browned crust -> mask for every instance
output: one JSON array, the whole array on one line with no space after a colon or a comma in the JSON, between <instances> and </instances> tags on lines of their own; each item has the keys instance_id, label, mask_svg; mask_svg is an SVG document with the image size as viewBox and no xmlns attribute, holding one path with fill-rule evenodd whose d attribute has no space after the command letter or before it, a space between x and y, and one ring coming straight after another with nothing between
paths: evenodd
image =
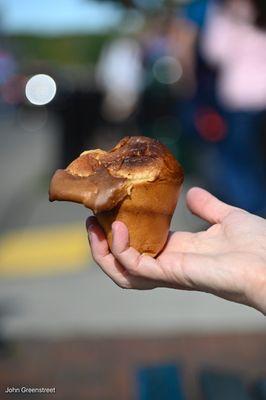
<instances>
[{"instance_id":1,"label":"browned crust","mask_svg":"<svg viewBox=\"0 0 266 400\"><path fill-rule=\"evenodd\" d=\"M160 175L165 178L172 178L183 182L183 172L181 166L165 146L156 140L142 136L124 137L113 149L108 152L103 151L98 149L84 153L70 164L67 168L72 174L77 174L81 176L87 176L94 172L97 168L102 167L106 168L111 175L133 179L155 180Z\"/></svg>"},{"instance_id":2,"label":"browned crust","mask_svg":"<svg viewBox=\"0 0 266 400\"><path fill-rule=\"evenodd\" d=\"M58 200L73 201L84 204L87 207L92 209L95 213L112 209L128 195L130 195L133 186L147 182L152 182L156 180L162 180L173 181L173 184L180 188L184 178L183 171L180 165L167 148L158 141L153 139L142 136L124 137L114 148L107 152L99 149L88 151L83 153L64 170L60 170L56 172L51 181L49 193L50 201Z\"/></svg>"},{"instance_id":3,"label":"browned crust","mask_svg":"<svg viewBox=\"0 0 266 400\"><path fill-rule=\"evenodd\" d=\"M66 170L57 170L51 180L49 191L49 197L50 201L58 200L61 201L70 201L82 204L96 212L106 211L112 209L127 196L127 190L124 178L116 178L110 175L107 169L102 168L97 170L89 176L80 176L72 174Z\"/></svg>"}]
</instances>

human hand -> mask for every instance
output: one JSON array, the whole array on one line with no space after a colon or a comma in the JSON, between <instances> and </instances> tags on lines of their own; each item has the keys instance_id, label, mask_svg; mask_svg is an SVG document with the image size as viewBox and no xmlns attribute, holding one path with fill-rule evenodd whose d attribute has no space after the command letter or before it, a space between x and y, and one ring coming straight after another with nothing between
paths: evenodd
<instances>
[{"instance_id":1,"label":"human hand","mask_svg":"<svg viewBox=\"0 0 266 400\"><path fill-rule=\"evenodd\" d=\"M152 289L158 287L164 287L187 290L195 290L211 293L223 298L251 306L266 314L266 221L243 210L225 204L203 189L193 187L187 194L187 205L191 212L212 224L209 229L197 233L183 232L170 232L164 248L156 258L140 254L133 248L129 246L129 237L127 227L120 220L112 224L113 240L112 249L110 250L105 236L95 217L88 217L87 225L93 258L107 275L118 285L123 288L144 289Z\"/></svg>"}]
</instances>

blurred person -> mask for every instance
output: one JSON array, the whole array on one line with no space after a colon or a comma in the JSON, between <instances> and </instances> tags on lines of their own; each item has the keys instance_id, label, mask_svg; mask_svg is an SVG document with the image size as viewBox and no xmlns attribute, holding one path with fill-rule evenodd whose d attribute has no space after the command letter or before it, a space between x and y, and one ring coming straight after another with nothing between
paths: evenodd
<instances>
[{"instance_id":1,"label":"blurred person","mask_svg":"<svg viewBox=\"0 0 266 400\"><path fill-rule=\"evenodd\" d=\"M190 44L194 48L197 55L197 61L195 67L197 82L196 94L190 101L189 107L184 108L183 119L188 130L197 132L198 136L199 168L205 176L211 190L226 201L232 204L264 216L266 212L265 154L262 147L262 137L265 125L266 95L266 75L265 71L266 57L266 6L262 0L204 0L194 2L185 8L182 19L187 20L191 39Z\"/></svg>"},{"instance_id":2,"label":"blurred person","mask_svg":"<svg viewBox=\"0 0 266 400\"><path fill-rule=\"evenodd\" d=\"M13 110L13 102L9 92L13 85L12 84L17 72L17 64L15 59L12 53L5 49L0 47L0 111L3 115Z\"/></svg>"},{"instance_id":3,"label":"blurred person","mask_svg":"<svg viewBox=\"0 0 266 400\"><path fill-rule=\"evenodd\" d=\"M179 95L180 83L184 74L179 61L179 46L176 41L176 18L172 15L162 13L152 17L147 24L145 29L140 36L140 41L142 49L142 58L144 73L144 78L143 91L140 100L137 115L138 124L140 132L146 136L150 136L159 139L170 147L175 156L179 152L178 139L179 122L176 115L176 103Z\"/></svg>"},{"instance_id":4,"label":"blurred person","mask_svg":"<svg viewBox=\"0 0 266 400\"><path fill-rule=\"evenodd\" d=\"M14 58L12 54L8 51L0 48L0 84L1 86L9 80L15 73L17 68L16 67L16 63Z\"/></svg>"},{"instance_id":5,"label":"blurred person","mask_svg":"<svg viewBox=\"0 0 266 400\"><path fill-rule=\"evenodd\" d=\"M103 89L104 99L102 107L102 112L103 116L107 121L114 122L119 122L125 120L130 117L136 108L142 86L142 82L143 78L142 74L141 51L138 41L133 38L127 37L114 39L105 46L101 54L97 67L96 75L99 87Z\"/></svg>"},{"instance_id":6,"label":"blurred person","mask_svg":"<svg viewBox=\"0 0 266 400\"><path fill-rule=\"evenodd\" d=\"M110 250L104 233L94 216L87 219L87 226L91 248L94 259L108 276L118 285L123 288L134 289L152 289L158 287L164 287L182 290L193 290L207 292L228 300L251 306L266 315L266 223L264 219L222 202L205 190L198 188L192 188L187 195L187 205L191 212L211 224L210 228L205 231L195 233L185 232L170 232L165 246L159 255L155 258L140 253L129 245L129 237L127 228L124 223L117 221L113 223L112 228L113 242Z\"/></svg>"}]
</instances>

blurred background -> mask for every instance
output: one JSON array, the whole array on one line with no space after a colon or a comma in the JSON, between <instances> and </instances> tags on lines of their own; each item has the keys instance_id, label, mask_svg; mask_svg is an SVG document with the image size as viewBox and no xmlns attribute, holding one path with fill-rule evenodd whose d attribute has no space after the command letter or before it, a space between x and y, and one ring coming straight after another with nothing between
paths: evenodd
<instances>
[{"instance_id":1,"label":"blurred background","mask_svg":"<svg viewBox=\"0 0 266 400\"><path fill-rule=\"evenodd\" d=\"M56 168L64 168L84 150L92 148L110 149L123 136L140 134L158 139L167 145L184 167L185 181L182 196L172 222L172 229L194 231L205 228L204 222L189 214L184 200L187 190L194 185L205 187L223 200L261 216L266 217L266 9L265 0L127 0L121 1L63 0L41 2L32 0L0 0L0 152L1 156L0 237L0 381L1 399L14 398L2 392L8 386L56 387L56 395L37 395L41 398L107 400L126 399L265 399L266 357L266 326L264 317L254 310L218 299L210 295L159 289L147 292L124 291L113 284L93 263L88 246L84 222L90 211L78 205L65 203L48 203L49 180Z\"/></svg>"}]
</instances>

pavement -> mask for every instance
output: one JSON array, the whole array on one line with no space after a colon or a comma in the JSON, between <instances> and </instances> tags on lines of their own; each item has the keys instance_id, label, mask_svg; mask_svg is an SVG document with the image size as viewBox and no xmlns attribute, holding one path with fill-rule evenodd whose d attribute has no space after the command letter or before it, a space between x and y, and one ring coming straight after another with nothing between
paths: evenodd
<instances>
[{"instance_id":1,"label":"pavement","mask_svg":"<svg viewBox=\"0 0 266 400\"><path fill-rule=\"evenodd\" d=\"M38 116L27 118L23 115L13 117L0 122L0 156L3 166L0 170L1 191L0 202L0 324L2 334L11 338L26 337L52 338L59 337L71 337L78 335L94 336L141 335L159 334L168 335L190 332L196 333L211 332L266 332L265 318L256 311L244 306L224 301L207 294L161 289L150 291L126 291L119 288L101 272L92 260L87 243L84 221L89 214L88 210L78 205L67 203L49 203L47 196L48 178L55 164L56 152L60 137L57 121L48 114L46 120L39 123ZM202 221L188 213L185 206L184 196L188 188L198 182L190 177L185 184L182 196L174 216L172 225L172 229L195 231L202 228Z\"/></svg>"}]
</instances>

